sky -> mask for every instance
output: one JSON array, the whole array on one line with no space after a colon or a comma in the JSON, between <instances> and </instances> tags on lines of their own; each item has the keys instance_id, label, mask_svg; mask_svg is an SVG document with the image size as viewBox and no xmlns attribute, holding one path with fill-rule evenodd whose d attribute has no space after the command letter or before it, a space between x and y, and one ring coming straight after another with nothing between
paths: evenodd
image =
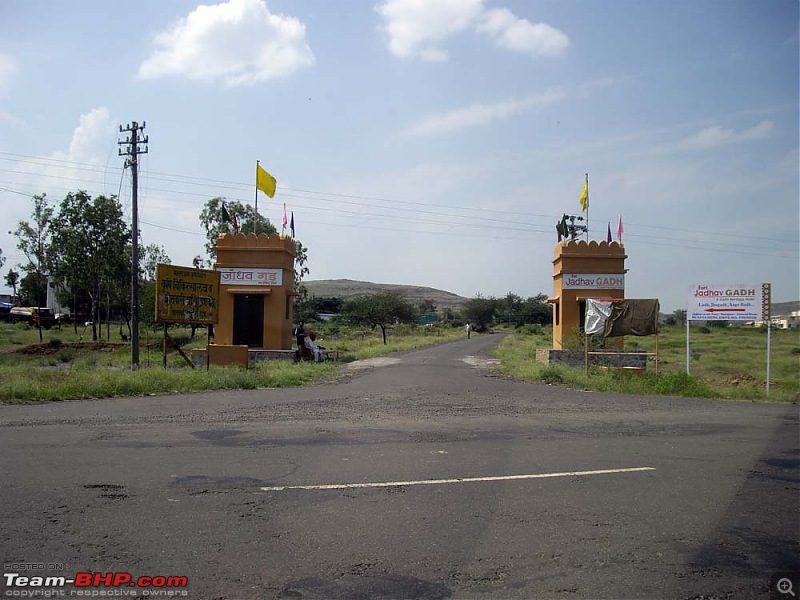
<instances>
[{"instance_id":1,"label":"sky","mask_svg":"<svg viewBox=\"0 0 800 600\"><path fill-rule=\"evenodd\" d=\"M26 262L9 231L31 216L33 194L45 193L55 207L71 191L117 196L131 220L131 176L118 152L119 126L142 121L150 143L139 164L139 213L142 243L162 246L175 265L190 265L207 240L198 215L213 196L254 203L256 160L278 180L272 200L258 191L258 210L280 229L284 204L295 220L297 238L308 248L309 279L349 279L436 287L468 297L552 294L552 264L557 222L563 214L582 215L579 196L589 174L589 239L602 240L622 222L626 255L626 298L660 298L663 313L686 308L689 285L771 282L774 302L799 299L799 5L797 0L235 0L215 4L184 0L140 0L134 4L91 0L4 0L0 5L0 247L7 262L0 270L0 293L8 270Z\"/></svg>"}]
</instances>

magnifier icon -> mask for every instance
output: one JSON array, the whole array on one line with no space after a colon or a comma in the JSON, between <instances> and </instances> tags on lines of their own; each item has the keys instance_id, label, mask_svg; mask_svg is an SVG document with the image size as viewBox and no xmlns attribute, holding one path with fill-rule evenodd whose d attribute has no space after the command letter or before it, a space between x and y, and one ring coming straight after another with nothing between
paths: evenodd
<instances>
[{"instance_id":1,"label":"magnifier icon","mask_svg":"<svg viewBox=\"0 0 800 600\"><path fill-rule=\"evenodd\" d=\"M778 580L776 587L779 593L786 595L790 595L793 597L797 597L793 590L793 584L791 580L787 578L782 578Z\"/></svg>"}]
</instances>

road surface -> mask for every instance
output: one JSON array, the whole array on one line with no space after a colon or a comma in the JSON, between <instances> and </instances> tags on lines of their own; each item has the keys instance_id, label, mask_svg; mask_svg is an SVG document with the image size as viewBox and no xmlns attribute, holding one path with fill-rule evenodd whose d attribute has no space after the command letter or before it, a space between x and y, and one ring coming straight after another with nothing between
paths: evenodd
<instances>
[{"instance_id":1,"label":"road surface","mask_svg":"<svg viewBox=\"0 0 800 600\"><path fill-rule=\"evenodd\" d=\"M69 576L79 572L125 572L135 576L187 576L186 597L209 599L320 598L776 598L770 579L776 571L800 570L798 406L591 393L504 379L492 370L491 350L499 336L473 338L348 366L352 375L335 385L0 407L0 459L2 466L0 552L6 572L28 576ZM4 595L34 588L13 587L20 579L0 581ZM127 595L143 588L102 588Z\"/></svg>"}]
</instances>

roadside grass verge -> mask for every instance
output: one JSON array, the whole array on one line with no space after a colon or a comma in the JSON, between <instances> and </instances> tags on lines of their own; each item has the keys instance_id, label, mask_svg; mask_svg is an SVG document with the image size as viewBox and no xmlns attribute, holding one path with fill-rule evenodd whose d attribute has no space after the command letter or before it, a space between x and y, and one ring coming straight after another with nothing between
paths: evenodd
<instances>
[{"instance_id":1,"label":"roadside grass verge","mask_svg":"<svg viewBox=\"0 0 800 600\"><path fill-rule=\"evenodd\" d=\"M85 335L76 334L72 328L46 330L43 344L38 343L38 330L22 325L0 323L0 403L22 403L129 396L140 396L212 390L273 388L316 384L333 379L340 372L341 362L317 362L265 361L247 370L233 367L190 368L173 349L168 352L166 370L162 365L162 353L159 333L148 332L141 334L140 367L137 371L130 371L130 350L127 344L112 342L87 343ZM343 362L414 349L456 339L463 335L460 329L437 327L398 326L388 332L388 344L384 346L380 331L366 331L320 323L319 330L323 338L318 340L324 347L340 351ZM188 330L169 331L186 351L206 346L205 331L198 331L195 340L189 340Z\"/></svg>"},{"instance_id":2,"label":"roadside grass verge","mask_svg":"<svg viewBox=\"0 0 800 600\"><path fill-rule=\"evenodd\" d=\"M546 365L536 362L536 349L552 347L552 336L514 334L504 339L496 350L496 355L500 360L500 371L511 378L602 392L711 398L792 403L800 403L800 354L793 350L798 347L798 331L772 331L772 337L770 397L766 397L766 335L759 330L736 328L711 328L710 333L691 332L691 376L685 375L686 359L685 328L667 327L662 330L659 341L660 375L654 375L654 364L648 364L648 374L642 377L620 370L591 367L587 377L583 368L560 365ZM626 350L637 349L650 352L655 351L655 337L625 338Z\"/></svg>"}]
</instances>

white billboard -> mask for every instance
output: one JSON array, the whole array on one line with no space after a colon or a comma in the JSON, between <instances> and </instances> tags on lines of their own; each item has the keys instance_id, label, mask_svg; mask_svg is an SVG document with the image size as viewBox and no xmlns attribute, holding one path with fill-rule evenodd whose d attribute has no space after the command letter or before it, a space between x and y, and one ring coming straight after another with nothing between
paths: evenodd
<instances>
[{"instance_id":1,"label":"white billboard","mask_svg":"<svg viewBox=\"0 0 800 600\"><path fill-rule=\"evenodd\" d=\"M687 319L691 321L710 321L715 320L738 321L751 321L762 320L763 310L763 294L764 288L762 284L742 284L696 284L689 288L687 308Z\"/></svg>"}]
</instances>

